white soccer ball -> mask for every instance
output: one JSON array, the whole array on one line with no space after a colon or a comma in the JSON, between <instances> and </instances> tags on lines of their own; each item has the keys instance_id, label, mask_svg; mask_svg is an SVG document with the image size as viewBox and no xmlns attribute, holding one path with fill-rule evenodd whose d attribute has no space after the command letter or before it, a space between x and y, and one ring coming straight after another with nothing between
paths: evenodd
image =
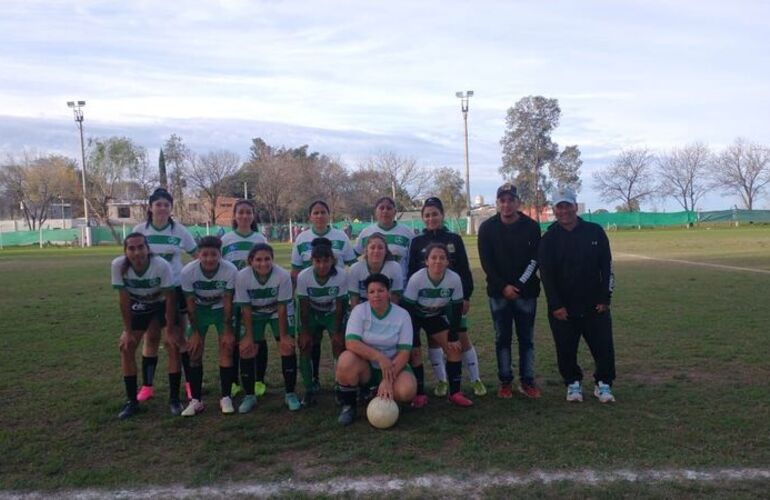
<instances>
[{"instance_id":1,"label":"white soccer ball","mask_svg":"<svg viewBox=\"0 0 770 500\"><path fill-rule=\"evenodd\" d=\"M367 406L367 418L370 424L376 428L381 429L386 429L393 426L397 422L399 415L399 408L396 402L391 399L387 399L379 397L374 397Z\"/></svg>"}]
</instances>

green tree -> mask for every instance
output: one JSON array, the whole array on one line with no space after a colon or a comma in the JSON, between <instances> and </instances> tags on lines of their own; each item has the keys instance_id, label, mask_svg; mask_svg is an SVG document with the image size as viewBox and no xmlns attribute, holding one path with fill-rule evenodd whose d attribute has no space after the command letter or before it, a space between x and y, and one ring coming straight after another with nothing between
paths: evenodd
<instances>
[{"instance_id":1,"label":"green tree","mask_svg":"<svg viewBox=\"0 0 770 500\"><path fill-rule=\"evenodd\" d=\"M172 134L163 146L164 156L165 163L171 165L171 169L169 179L169 189L174 199L174 210L179 218L184 221L187 217L187 205L185 197L186 184L185 175L190 163L192 157L192 153L179 135Z\"/></svg>"},{"instance_id":2,"label":"green tree","mask_svg":"<svg viewBox=\"0 0 770 500\"><path fill-rule=\"evenodd\" d=\"M466 197L464 190L465 183L460 173L455 169L448 167L442 167L435 170L433 174L434 186L433 194L441 199L446 211L451 215L459 217L467 207Z\"/></svg>"},{"instance_id":3,"label":"green tree","mask_svg":"<svg viewBox=\"0 0 770 500\"><path fill-rule=\"evenodd\" d=\"M168 181L166 165L164 152L161 147L159 154L158 162L159 178L159 182L160 186L167 189L168 187Z\"/></svg>"}]
</instances>

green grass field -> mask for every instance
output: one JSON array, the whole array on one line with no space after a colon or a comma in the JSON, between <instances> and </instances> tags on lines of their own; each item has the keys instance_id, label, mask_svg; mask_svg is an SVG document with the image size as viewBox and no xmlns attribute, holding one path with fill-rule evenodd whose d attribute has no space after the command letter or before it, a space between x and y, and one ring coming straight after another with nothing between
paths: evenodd
<instances>
[{"instance_id":1,"label":"green grass field","mask_svg":"<svg viewBox=\"0 0 770 500\"><path fill-rule=\"evenodd\" d=\"M363 419L345 430L336 424L329 345L324 344L323 392L319 406L291 414L282 407L282 386L276 345L270 344L269 391L254 414L225 417L218 412L218 375L212 334L207 345L205 385L206 413L192 420L169 416L166 403L167 381L159 364L156 398L143 405L143 411L128 423L115 418L124 398L117 346L120 323L116 297L109 283L109 261L121 251L116 246L94 249L0 250L0 305L2 352L0 367L0 490L45 490L93 487L108 488L179 484L194 486L235 481L311 481L385 474L402 477L436 473L468 478L480 473L579 470L751 467L770 467L770 273L770 227L643 231L611 233L617 283L613 306L617 358L616 405L601 405L591 397L582 404L566 404L541 297L536 330L537 374L545 396L540 400L498 400L492 329L474 240L468 240L476 286L471 309L470 327L490 394L465 411L432 396L426 409L404 411L396 428L376 432ZM529 485L521 493L550 497L597 495L696 496L701 494L755 496L767 491L768 483L728 483L703 486L614 484L610 486ZM658 260L644 260L637 256L692 261L758 269L766 273L711 268ZM581 346L581 360L589 382L592 366L585 346ZM277 245L278 263L288 263L288 245ZM488 494L508 497L509 490L492 488Z\"/></svg>"}]
</instances>

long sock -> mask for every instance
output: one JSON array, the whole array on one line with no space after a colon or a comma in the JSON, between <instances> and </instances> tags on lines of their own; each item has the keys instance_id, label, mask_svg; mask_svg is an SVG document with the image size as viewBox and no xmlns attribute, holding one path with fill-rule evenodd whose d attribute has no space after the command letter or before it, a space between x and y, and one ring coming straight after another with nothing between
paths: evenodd
<instances>
[{"instance_id":1,"label":"long sock","mask_svg":"<svg viewBox=\"0 0 770 500\"><path fill-rule=\"evenodd\" d=\"M417 395L425 395L424 382L424 369L422 364L418 366L411 366L417 382Z\"/></svg>"},{"instance_id":2,"label":"long sock","mask_svg":"<svg viewBox=\"0 0 770 500\"><path fill-rule=\"evenodd\" d=\"M263 340L257 343L258 349L256 360L256 380L264 383L264 379L267 366L268 354L268 345L267 341Z\"/></svg>"},{"instance_id":3,"label":"long sock","mask_svg":"<svg viewBox=\"0 0 770 500\"><path fill-rule=\"evenodd\" d=\"M314 342L312 350L312 375L314 380L318 380L319 378L320 365L321 351L321 347L322 339L318 340L320 341Z\"/></svg>"},{"instance_id":4,"label":"long sock","mask_svg":"<svg viewBox=\"0 0 770 500\"><path fill-rule=\"evenodd\" d=\"M197 366L190 366L190 369L188 373L190 379L192 398L196 399L200 401L202 392L203 368L202 364Z\"/></svg>"},{"instance_id":5,"label":"long sock","mask_svg":"<svg viewBox=\"0 0 770 500\"><path fill-rule=\"evenodd\" d=\"M338 399L343 406L356 406L357 397L358 393L358 386L352 386L337 384L336 391Z\"/></svg>"},{"instance_id":6,"label":"long sock","mask_svg":"<svg viewBox=\"0 0 770 500\"><path fill-rule=\"evenodd\" d=\"M190 357L188 352L184 352L180 354L182 367L186 382L190 382L190 367L191 369L190 361Z\"/></svg>"},{"instance_id":7,"label":"long sock","mask_svg":"<svg viewBox=\"0 0 770 500\"><path fill-rule=\"evenodd\" d=\"M231 368L231 379L234 384L239 384L240 366L240 352L239 347L237 343L233 351L233 365Z\"/></svg>"},{"instance_id":8,"label":"long sock","mask_svg":"<svg viewBox=\"0 0 770 500\"><path fill-rule=\"evenodd\" d=\"M158 357L148 357L142 356L142 367L143 385L148 386L153 386L154 378L155 373L158 361Z\"/></svg>"},{"instance_id":9,"label":"long sock","mask_svg":"<svg viewBox=\"0 0 770 500\"><path fill-rule=\"evenodd\" d=\"M440 348L429 348L429 357L432 367L434 376L437 381L446 382L447 380L447 375L444 354L443 349L439 347Z\"/></svg>"},{"instance_id":10,"label":"long sock","mask_svg":"<svg viewBox=\"0 0 770 500\"><path fill-rule=\"evenodd\" d=\"M285 385L285 393L291 393L295 391L297 376L297 358L295 354L288 356L281 356L282 371Z\"/></svg>"},{"instance_id":11,"label":"long sock","mask_svg":"<svg viewBox=\"0 0 770 500\"><path fill-rule=\"evenodd\" d=\"M233 372L232 367L227 367L219 366L220 378L220 388L222 397L230 397L233 380L232 376Z\"/></svg>"},{"instance_id":12,"label":"long sock","mask_svg":"<svg viewBox=\"0 0 770 500\"><path fill-rule=\"evenodd\" d=\"M460 392L461 388L462 376L462 361L447 361L446 365L449 382L450 394L454 394Z\"/></svg>"},{"instance_id":13,"label":"long sock","mask_svg":"<svg viewBox=\"0 0 770 500\"><path fill-rule=\"evenodd\" d=\"M170 400L179 402L179 393L181 382L181 372L174 373L168 373L169 384Z\"/></svg>"},{"instance_id":14,"label":"long sock","mask_svg":"<svg viewBox=\"0 0 770 500\"><path fill-rule=\"evenodd\" d=\"M136 374L131 376L124 376L124 383L126 394L128 401L137 402L137 378Z\"/></svg>"},{"instance_id":15,"label":"long sock","mask_svg":"<svg viewBox=\"0 0 770 500\"><path fill-rule=\"evenodd\" d=\"M475 347L471 347L468 351L464 351L462 354L462 359L464 368L468 370L469 377L472 383L480 379L478 360L477 351L476 353Z\"/></svg>"},{"instance_id":16,"label":"long sock","mask_svg":"<svg viewBox=\"0 0 770 500\"><path fill-rule=\"evenodd\" d=\"M241 358L240 362L242 386L246 395L254 395L255 373L255 357L250 358Z\"/></svg>"}]
</instances>

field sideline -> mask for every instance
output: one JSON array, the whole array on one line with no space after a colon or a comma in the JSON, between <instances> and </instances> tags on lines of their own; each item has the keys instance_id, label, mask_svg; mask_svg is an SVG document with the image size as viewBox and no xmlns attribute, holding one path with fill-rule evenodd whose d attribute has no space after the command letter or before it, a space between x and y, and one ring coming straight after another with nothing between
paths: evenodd
<instances>
[{"instance_id":1,"label":"field sideline","mask_svg":"<svg viewBox=\"0 0 770 500\"><path fill-rule=\"evenodd\" d=\"M108 262L121 251L116 246L93 249L6 249L0 252L0 312L4 353L0 369L0 489L7 495L14 491L107 492L177 485L192 488L222 484L238 495L238 485L325 484L376 476L402 482L417 477L449 477L473 486L478 477L532 477L538 471L556 476L553 482L531 480L519 493L552 497L601 493L605 496L634 493L657 496L713 494L752 497L768 490L770 469L770 338L767 334L770 321L770 227L737 228L610 232L617 283L613 306L618 372L615 406L602 406L590 397L582 405L566 404L541 297L536 328L537 374L545 396L539 401L497 399L493 336L474 239L467 239L476 285L471 311L471 331L490 393L469 410L454 408L433 396L424 411L405 410L397 426L386 432L372 430L363 420L344 430L336 425L329 346L324 343L323 392L319 406L292 415L282 408L277 347L270 345L269 391L254 414L225 418L217 412L218 386L214 341L208 340L205 375L207 412L193 419L174 418L167 414L164 396L168 384L159 369L158 394L133 421L120 422L115 418L123 399L117 347L120 324L115 295L109 285ZM606 476L621 469L644 475L652 471L712 471L745 469L759 472L747 480L730 475L699 483L676 477L643 483L622 479L584 483L571 475L587 470ZM484 494L503 496L517 484L492 482ZM276 245L278 263L288 264L288 245ZM588 375L592 368L583 345L580 358ZM419 497L431 492L408 486L404 493ZM334 495L341 491L309 489L306 494ZM250 494L303 494L298 489Z\"/></svg>"}]
</instances>

